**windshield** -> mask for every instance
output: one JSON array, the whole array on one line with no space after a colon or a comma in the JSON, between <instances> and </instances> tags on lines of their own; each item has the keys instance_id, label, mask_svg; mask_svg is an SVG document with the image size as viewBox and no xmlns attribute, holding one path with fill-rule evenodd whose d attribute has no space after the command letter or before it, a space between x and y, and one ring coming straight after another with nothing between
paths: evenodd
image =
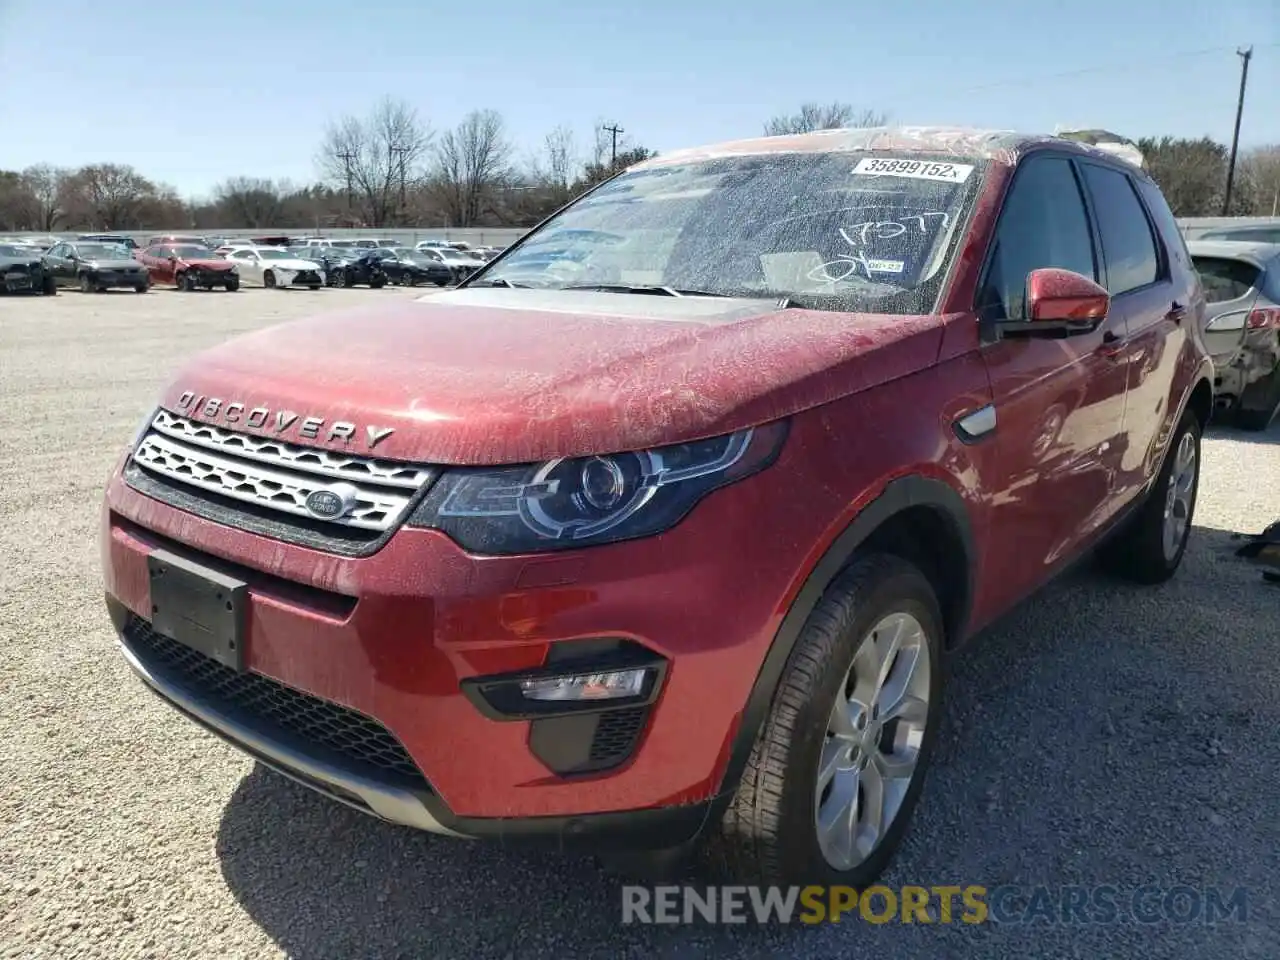
<instances>
[{"instance_id":1,"label":"windshield","mask_svg":"<svg viewBox=\"0 0 1280 960\"><path fill-rule=\"evenodd\" d=\"M173 255L183 259L190 258L201 258L208 257L210 250L202 246L192 245L182 245L167 248L167 255Z\"/></svg>"},{"instance_id":2,"label":"windshield","mask_svg":"<svg viewBox=\"0 0 1280 960\"><path fill-rule=\"evenodd\" d=\"M75 250L78 255L86 259L131 259L127 249L119 245L102 243L86 243L76 245Z\"/></svg>"},{"instance_id":3,"label":"windshield","mask_svg":"<svg viewBox=\"0 0 1280 960\"><path fill-rule=\"evenodd\" d=\"M932 311L951 244L981 178L981 162L941 160L906 160L872 154L824 153L736 157L634 171L620 176L554 218L481 278L480 284L504 281L513 285L553 288L596 285L655 286L720 295L786 297L807 308L921 314Z\"/></svg>"},{"instance_id":4,"label":"windshield","mask_svg":"<svg viewBox=\"0 0 1280 960\"><path fill-rule=\"evenodd\" d=\"M260 249L255 252L264 260L277 260L296 259L296 256L288 251L276 249Z\"/></svg>"},{"instance_id":5,"label":"windshield","mask_svg":"<svg viewBox=\"0 0 1280 960\"><path fill-rule=\"evenodd\" d=\"M28 256L32 253L29 249L25 251L10 245L0 245L0 256L13 257L21 257Z\"/></svg>"}]
</instances>

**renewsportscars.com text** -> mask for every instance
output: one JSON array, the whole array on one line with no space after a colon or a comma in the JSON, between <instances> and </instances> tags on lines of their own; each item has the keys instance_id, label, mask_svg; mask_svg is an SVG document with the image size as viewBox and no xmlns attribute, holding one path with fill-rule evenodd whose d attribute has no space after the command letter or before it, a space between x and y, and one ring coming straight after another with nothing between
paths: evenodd
<instances>
[{"instance_id":1,"label":"renewsportscars.com text","mask_svg":"<svg viewBox=\"0 0 1280 960\"><path fill-rule=\"evenodd\" d=\"M623 886L622 891L622 922L629 924L689 924L800 923L811 924L847 922L922 924L1135 924L1246 923L1248 891L1243 887L1137 886L1100 885L1090 886L1014 886L950 885L889 887L877 885L862 891L840 886L772 887L744 886Z\"/></svg>"}]
</instances>

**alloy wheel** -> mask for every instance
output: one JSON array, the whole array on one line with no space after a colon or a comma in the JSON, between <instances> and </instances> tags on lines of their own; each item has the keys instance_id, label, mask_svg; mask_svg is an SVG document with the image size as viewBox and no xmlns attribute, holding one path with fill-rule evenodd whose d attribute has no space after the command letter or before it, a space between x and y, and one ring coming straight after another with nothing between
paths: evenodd
<instances>
[{"instance_id":1,"label":"alloy wheel","mask_svg":"<svg viewBox=\"0 0 1280 960\"><path fill-rule=\"evenodd\" d=\"M1186 431L1182 435L1175 453L1173 466L1169 476L1165 501L1163 531L1163 549L1166 560L1173 560L1187 535L1190 522L1197 477L1198 461L1195 439L1191 431Z\"/></svg>"},{"instance_id":2,"label":"alloy wheel","mask_svg":"<svg viewBox=\"0 0 1280 960\"><path fill-rule=\"evenodd\" d=\"M849 871L871 856L896 820L916 773L928 721L932 683L929 639L921 622L909 613L897 612L882 618L861 641L830 714L817 776L814 816L819 844L826 862L837 870Z\"/></svg>"}]
</instances>

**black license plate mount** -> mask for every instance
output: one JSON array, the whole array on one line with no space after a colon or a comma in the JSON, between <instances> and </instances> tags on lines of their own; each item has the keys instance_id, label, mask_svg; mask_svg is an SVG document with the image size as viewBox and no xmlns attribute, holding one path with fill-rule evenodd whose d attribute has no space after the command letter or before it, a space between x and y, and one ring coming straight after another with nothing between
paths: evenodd
<instances>
[{"instance_id":1,"label":"black license plate mount","mask_svg":"<svg viewBox=\"0 0 1280 960\"><path fill-rule=\"evenodd\" d=\"M248 601L248 584L244 581L162 549L156 549L148 555L153 630L240 672L245 670L245 624Z\"/></svg>"}]
</instances>

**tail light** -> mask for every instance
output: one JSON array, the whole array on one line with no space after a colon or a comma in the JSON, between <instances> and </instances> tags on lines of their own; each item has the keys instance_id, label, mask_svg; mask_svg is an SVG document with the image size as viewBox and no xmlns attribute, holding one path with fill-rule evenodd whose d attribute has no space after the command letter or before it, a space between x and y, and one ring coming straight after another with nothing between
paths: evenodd
<instances>
[{"instance_id":1,"label":"tail light","mask_svg":"<svg viewBox=\"0 0 1280 960\"><path fill-rule=\"evenodd\" d=\"M1252 310L1248 315L1247 326L1248 330L1280 329L1280 308L1271 307Z\"/></svg>"}]
</instances>

